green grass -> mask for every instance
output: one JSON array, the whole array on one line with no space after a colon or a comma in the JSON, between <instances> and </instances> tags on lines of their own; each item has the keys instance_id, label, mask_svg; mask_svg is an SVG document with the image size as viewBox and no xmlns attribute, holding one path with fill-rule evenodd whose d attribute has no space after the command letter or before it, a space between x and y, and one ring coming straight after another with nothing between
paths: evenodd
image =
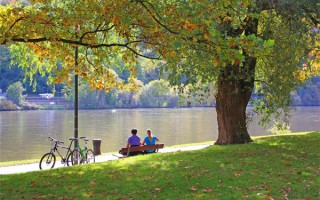
<instances>
[{"instance_id":1,"label":"green grass","mask_svg":"<svg viewBox=\"0 0 320 200\"><path fill-rule=\"evenodd\" d=\"M13 166L17 165L26 164L38 163L40 159L32 159L28 160L22 160L14 161L0 162L0 167ZM178 145L170 146L170 148L189 147L190 146L207 145L213 145L213 141L206 141L208 142L194 143L186 144L182 144ZM119 152L117 151L113 151L115 152L110 152L104 154L116 154ZM61 159L57 158L58 161L61 161L59 160Z\"/></svg>"},{"instance_id":2,"label":"green grass","mask_svg":"<svg viewBox=\"0 0 320 200\"><path fill-rule=\"evenodd\" d=\"M0 199L139 199L260 199L320 199L320 158L319 151L320 131L315 132L259 137L254 138L256 142L243 145L213 146L201 150L147 155L88 165L76 166L21 174L7 175L0 175Z\"/></svg>"}]
</instances>

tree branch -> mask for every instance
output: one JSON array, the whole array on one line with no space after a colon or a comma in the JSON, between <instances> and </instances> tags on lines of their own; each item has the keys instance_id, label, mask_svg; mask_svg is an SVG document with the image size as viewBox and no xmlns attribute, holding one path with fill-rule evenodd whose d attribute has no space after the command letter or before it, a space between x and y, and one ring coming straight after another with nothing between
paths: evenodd
<instances>
[{"instance_id":1,"label":"tree branch","mask_svg":"<svg viewBox=\"0 0 320 200\"><path fill-rule=\"evenodd\" d=\"M180 33L172 30L167 26L158 20L148 7L145 5L143 1L136 1L139 3L144 7L151 16L156 22L157 23L164 28L169 32L173 34L178 34Z\"/></svg>"}]
</instances>

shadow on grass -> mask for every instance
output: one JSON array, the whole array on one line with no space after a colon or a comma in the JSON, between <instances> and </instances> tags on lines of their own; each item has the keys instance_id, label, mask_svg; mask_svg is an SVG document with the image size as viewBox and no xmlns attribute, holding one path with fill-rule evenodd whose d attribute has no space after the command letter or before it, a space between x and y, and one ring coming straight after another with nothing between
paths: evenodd
<instances>
[{"instance_id":1,"label":"shadow on grass","mask_svg":"<svg viewBox=\"0 0 320 200\"><path fill-rule=\"evenodd\" d=\"M314 199L318 198L319 179L316 178L319 173L319 163L318 142L320 138L320 131L302 134L278 135L258 138L255 143L240 145L219 146L215 145L202 150L166 153L146 155L94 164L77 166L23 174L0 176L1 191L0 199L30 199L34 198L57 199L241 199L245 198L250 199Z\"/></svg>"}]
</instances>

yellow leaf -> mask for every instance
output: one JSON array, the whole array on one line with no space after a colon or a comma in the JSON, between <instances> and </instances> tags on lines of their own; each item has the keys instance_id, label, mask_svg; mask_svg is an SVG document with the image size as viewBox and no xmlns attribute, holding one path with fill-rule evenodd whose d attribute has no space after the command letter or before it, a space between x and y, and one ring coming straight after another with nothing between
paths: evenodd
<instances>
[{"instance_id":1,"label":"yellow leaf","mask_svg":"<svg viewBox=\"0 0 320 200\"><path fill-rule=\"evenodd\" d=\"M223 22L227 22L232 21L232 18L230 16L226 16L225 18L224 16Z\"/></svg>"}]
</instances>

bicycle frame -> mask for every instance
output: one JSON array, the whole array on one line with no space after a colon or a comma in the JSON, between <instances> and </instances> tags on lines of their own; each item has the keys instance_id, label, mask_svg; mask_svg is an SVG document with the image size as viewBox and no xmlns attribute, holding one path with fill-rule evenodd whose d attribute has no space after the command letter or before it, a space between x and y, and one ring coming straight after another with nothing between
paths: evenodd
<instances>
[{"instance_id":1,"label":"bicycle frame","mask_svg":"<svg viewBox=\"0 0 320 200\"><path fill-rule=\"evenodd\" d=\"M77 140L76 144L75 142L75 149L77 149L79 153L78 157L79 155L78 159L74 160L76 161L76 164L82 164L86 159L86 152L87 148L85 144L85 147L82 149L80 145L80 141L79 140L82 139L86 142L84 143L87 143L86 137L80 137L79 139L78 138L74 140Z\"/></svg>"},{"instance_id":2,"label":"bicycle frame","mask_svg":"<svg viewBox=\"0 0 320 200\"><path fill-rule=\"evenodd\" d=\"M74 139L75 140L74 138L70 138L71 142L70 142L69 146L63 146L58 144L60 144L64 143L59 141L52 139L54 138L51 138L55 143L54 147L51 149L50 153L56 154L55 153L56 151L59 156L60 156L62 164L65 164L65 162L67 159L68 155L72 152L71 147L73 143ZM58 149L58 147L66 149L68 149L65 155L65 157L63 157Z\"/></svg>"}]
</instances>

